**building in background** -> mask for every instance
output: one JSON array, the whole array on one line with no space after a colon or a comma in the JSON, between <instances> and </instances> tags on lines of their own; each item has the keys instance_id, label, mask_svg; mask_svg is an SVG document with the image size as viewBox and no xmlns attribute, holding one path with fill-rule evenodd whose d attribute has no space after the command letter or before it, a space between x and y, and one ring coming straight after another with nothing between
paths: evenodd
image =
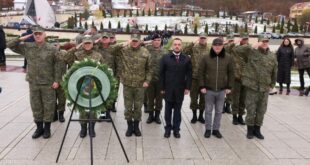
<instances>
[{"instance_id":1,"label":"building in background","mask_svg":"<svg viewBox=\"0 0 310 165\"><path fill-rule=\"evenodd\" d=\"M302 3L297 3L293 5L290 9L290 12L289 17L291 18L295 18L302 15L302 12L306 10L310 10L310 2L304 2Z\"/></svg>"}]
</instances>

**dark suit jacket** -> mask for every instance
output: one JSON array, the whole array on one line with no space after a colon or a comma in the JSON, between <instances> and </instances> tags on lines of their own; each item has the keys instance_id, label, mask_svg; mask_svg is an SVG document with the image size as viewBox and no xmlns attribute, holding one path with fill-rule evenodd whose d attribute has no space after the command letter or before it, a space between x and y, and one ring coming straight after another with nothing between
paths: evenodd
<instances>
[{"instance_id":1,"label":"dark suit jacket","mask_svg":"<svg viewBox=\"0 0 310 165\"><path fill-rule=\"evenodd\" d=\"M166 101L177 102L182 102L184 98L184 90L186 89L190 90L191 86L192 74L192 65L189 57L188 56L181 53L179 59L179 63L176 62L176 60L175 56L172 52L162 57L160 64L160 76L161 90L165 91L165 93L164 97Z\"/></svg>"}]
</instances>

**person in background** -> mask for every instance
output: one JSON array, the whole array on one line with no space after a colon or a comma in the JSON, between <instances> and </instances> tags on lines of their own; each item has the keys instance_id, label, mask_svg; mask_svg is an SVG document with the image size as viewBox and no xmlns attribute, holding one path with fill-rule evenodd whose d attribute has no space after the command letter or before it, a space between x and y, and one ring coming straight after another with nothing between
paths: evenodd
<instances>
[{"instance_id":1,"label":"person in background","mask_svg":"<svg viewBox=\"0 0 310 165\"><path fill-rule=\"evenodd\" d=\"M278 49L276 54L278 63L277 81L280 85L279 94L282 94L283 90L283 84L285 83L287 86L286 96L290 94L291 73L291 67L293 66L294 60L294 49L289 38L284 38L282 43Z\"/></svg>"},{"instance_id":2,"label":"person in background","mask_svg":"<svg viewBox=\"0 0 310 165\"><path fill-rule=\"evenodd\" d=\"M307 72L309 77L310 77L310 47L305 45L304 42L305 41L301 38L299 38L295 40L295 44L298 46L295 49L295 59L297 63L298 72L299 72L300 85L299 92L300 90L299 96L303 96L304 94L305 85L304 78L304 74L305 70Z\"/></svg>"}]
</instances>

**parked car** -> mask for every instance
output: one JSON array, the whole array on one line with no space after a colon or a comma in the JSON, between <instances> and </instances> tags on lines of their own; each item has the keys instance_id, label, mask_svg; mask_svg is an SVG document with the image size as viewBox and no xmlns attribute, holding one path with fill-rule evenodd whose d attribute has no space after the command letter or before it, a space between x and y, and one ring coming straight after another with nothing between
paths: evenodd
<instances>
[{"instance_id":1,"label":"parked car","mask_svg":"<svg viewBox=\"0 0 310 165\"><path fill-rule=\"evenodd\" d=\"M272 37L272 33L268 32L261 32L263 33L259 33L259 35L267 35L270 40Z\"/></svg>"},{"instance_id":2,"label":"parked car","mask_svg":"<svg viewBox=\"0 0 310 165\"><path fill-rule=\"evenodd\" d=\"M307 32L303 35L305 36L310 37L310 32Z\"/></svg>"},{"instance_id":3,"label":"parked car","mask_svg":"<svg viewBox=\"0 0 310 165\"><path fill-rule=\"evenodd\" d=\"M279 34L275 33L271 33L271 38L274 39L281 39L281 36Z\"/></svg>"}]
</instances>

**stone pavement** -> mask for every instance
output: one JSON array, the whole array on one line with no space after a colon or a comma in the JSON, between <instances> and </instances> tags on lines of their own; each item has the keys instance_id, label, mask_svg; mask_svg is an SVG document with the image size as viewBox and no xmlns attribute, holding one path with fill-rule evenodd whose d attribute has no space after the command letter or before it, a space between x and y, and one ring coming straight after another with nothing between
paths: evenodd
<instances>
[{"instance_id":1,"label":"stone pavement","mask_svg":"<svg viewBox=\"0 0 310 165\"><path fill-rule=\"evenodd\" d=\"M259 140L257 139L249 140L245 138L246 126L235 126L231 124L232 120L232 116L227 114L223 114L221 130L224 138L220 139L213 137L206 139L203 137L204 131L204 125L198 123L194 124L190 124L191 112L189 108L189 97L187 96L183 104L182 111L181 138L176 140L173 136L169 139L163 138L164 130L164 123L160 125L154 124L146 124L147 115L143 113L142 133L143 137L125 137L126 125L123 115L123 101L121 93L117 105L118 113L112 113L112 115L121 138L130 160L131 164L163 164L168 165L181 164L188 165L197 164L201 165L210 164L242 164L246 165L251 164L276 164L287 165L294 164L298 165L305 164L310 164L310 97L304 97L279 95L271 96L269 100L268 110L265 118L265 122L262 131L265 136L265 140ZM4 89L0 95L0 164L17 165L27 165L56 164L55 162L60 145L67 123L62 124L58 122L52 123L52 137L48 140L41 138L34 140L30 137L35 129L30 108L28 85L25 79L25 73L20 72L20 70L11 68L6 72L0 71L0 86ZM106 164L126 164L126 161L113 129L111 123L96 123L96 131L97 135L94 141L94 163L99 165ZM79 124L76 122L72 122L62 151L59 164L64 165L69 165L90 164L89 145L89 137L82 139L79 136ZM12 62L8 61L9 65L21 66L23 62ZM70 112L68 108L65 115L67 120ZM77 118L76 114L73 118Z\"/></svg>"}]
</instances>

